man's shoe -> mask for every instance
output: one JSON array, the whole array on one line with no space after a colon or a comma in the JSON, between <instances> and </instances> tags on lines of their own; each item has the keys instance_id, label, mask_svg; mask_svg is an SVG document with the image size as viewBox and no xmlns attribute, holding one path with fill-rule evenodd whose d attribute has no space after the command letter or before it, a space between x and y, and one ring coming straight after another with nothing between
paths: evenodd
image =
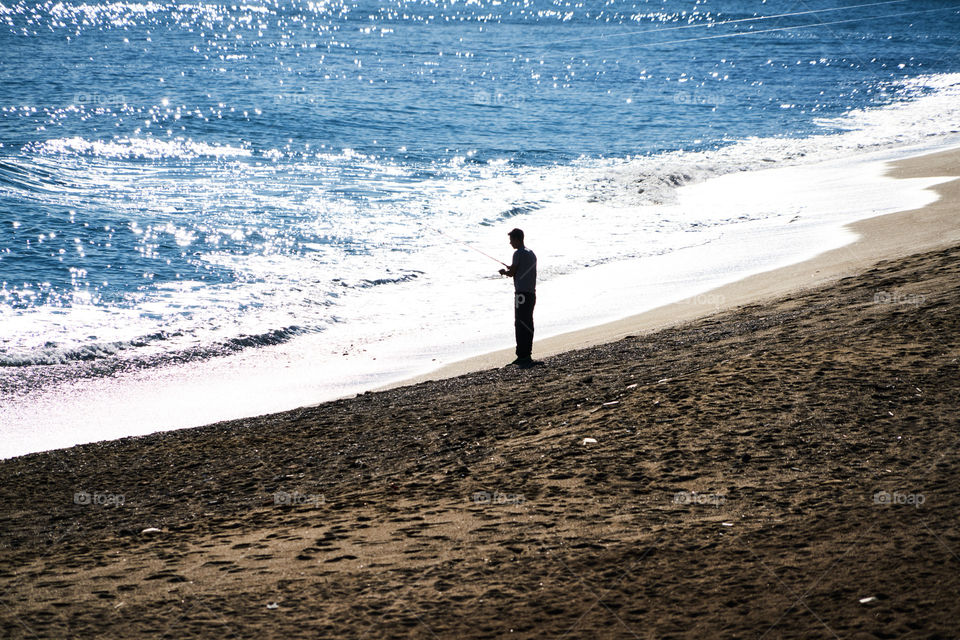
<instances>
[{"instance_id":1,"label":"man's shoe","mask_svg":"<svg viewBox=\"0 0 960 640\"><path fill-rule=\"evenodd\" d=\"M512 363L521 368L526 368L532 366L534 363L533 359L529 357L524 358L518 358Z\"/></svg>"}]
</instances>

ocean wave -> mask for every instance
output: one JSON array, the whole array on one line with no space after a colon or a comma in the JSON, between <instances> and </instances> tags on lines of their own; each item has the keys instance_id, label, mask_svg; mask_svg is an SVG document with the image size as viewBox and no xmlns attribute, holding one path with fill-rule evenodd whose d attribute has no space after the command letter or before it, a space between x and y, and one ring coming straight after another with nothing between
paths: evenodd
<instances>
[{"instance_id":1,"label":"ocean wave","mask_svg":"<svg viewBox=\"0 0 960 640\"><path fill-rule=\"evenodd\" d=\"M129 340L93 343L80 345L64 346L49 342L42 347L27 352L13 353L0 353L0 367L16 368L20 367L62 365L112 359L118 359L114 366L107 369L151 366L202 359L233 353L246 348L279 345L300 335L318 330L292 325L287 327L265 331L257 334L243 334L208 344L170 350L166 352L135 355L121 362L117 357L138 349L185 336L183 332L169 332L163 331Z\"/></svg>"},{"instance_id":2,"label":"ocean wave","mask_svg":"<svg viewBox=\"0 0 960 640\"><path fill-rule=\"evenodd\" d=\"M41 347L25 352L0 353L0 367L20 367L38 365L52 365L95 360L111 357L129 349L146 346L183 335L179 332L171 332L159 331L152 334L138 337L128 340L109 341L67 346L49 341Z\"/></svg>"},{"instance_id":3,"label":"ocean wave","mask_svg":"<svg viewBox=\"0 0 960 640\"><path fill-rule=\"evenodd\" d=\"M272 330L262 333L254 335L244 335L229 339L222 344L230 348L239 349L250 347L257 347L270 346L284 343L299 335L310 332L310 330L299 326L294 325L285 328Z\"/></svg>"},{"instance_id":4,"label":"ocean wave","mask_svg":"<svg viewBox=\"0 0 960 640\"><path fill-rule=\"evenodd\" d=\"M554 215L557 208L586 203L622 208L670 205L676 202L678 189L727 174L793 165L816 163L875 151L934 143L936 139L960 132L960 74L936 74L901 80L886 87L887 94L897 96L897 101L883 106L848 111L840 116L815 120L820 131L807 137L753 137L733 139L701 149L671 150L618 158L582 157L572 162L550 166L518 166L495 159L479 167L459 167L440 172L435 192L428 187L420 190L433 200L423 209L449 211L454 230L467 237L473 225L490 227L515 217Z\"/></svg>"},{"instance_id":5,"label":"ocean wave","mask_svg":"<svg viewBox=\"0 0 960 640\"><path fill-rule=\"evenodd\" d=\"M913 77L891 84L889 91L902 99L884 106L852 110L835 118L821 118L814 121L826 132L804 137L751 137L706 150L678 150L623 159L597 160L584 159L577 171L562 178L572 180L582 192L587 193L590 201L624 206L655 205L674 202L677 188L729 173L804 163L814 163L861 153L930 142L931 138L960 133L960 72Z\"/></svg>"},{"instance_id":6,"label":"ocean wave","mask_svg":"<svg viewBox=\"0 0 960 640\"><path fill-rule=\"evenodd\" d=\"M368 279L364 278L351 283L339 278L333 281L343 287L363 289L384 285L397 284L411 281L416 279L424 274L423 271L412 270L397 277L385 277Z\"/></svg>"},{"instance_id":7,"label":"ocean wave","mask_svg":"<svg viewBox=\"0 0 960 640\"><path fill-rule=\"evenodd\" d=\"M520 215L532 212L542 208L542 204L531 202L523 202L525 203L520 203L504 211L499 215L498 219L502 220L511 218Z\"/></svg>"},{"instance_id":8,"label":"ocean wave","mask_svg":"<svg viewBox=\"0 0 960 640\"><path fill-rule=\"evenodd\" d=\"M82 185L78 181L63 174L62 167L50 168L45 167L35 162L25 161L20 158L0 158L0 193L9 189L17 193L52 194L60 194L66 191L75 191L81 189Z\"/></svg>"},{"instance_id":9,"label":"ocean wave","mask_svg":"<svg viewBox=\"0 0 960 640\"><path fill-rule=\"evenodd\" d=\"M201 157L217 158L248 157L253 154L250 149L228 145L212 144L180 138L169 140L162 140L150 137L142 138L117 138L110 140L87 140L81 137L76 137L50 139L44 142L27 145L23 148L27 152L48 155L76 155L93 156L101 158L134 158L153 159L176 158L190 159Z\"/></svg>"}]
</instances>

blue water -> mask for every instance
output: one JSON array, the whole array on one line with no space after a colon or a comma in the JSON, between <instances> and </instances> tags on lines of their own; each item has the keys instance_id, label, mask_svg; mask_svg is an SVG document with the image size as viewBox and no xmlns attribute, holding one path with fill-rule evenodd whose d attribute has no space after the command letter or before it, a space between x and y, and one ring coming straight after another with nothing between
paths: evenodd
<instances>
[{"instance_id":1,"label":"blue water","mask_svg":"<svg viewBox=\"0 0 960 640\"><path fill-rule=\"evenodd\" d=\"M112 358L205 357L283 341L363 317L373 291L439 282L427 252L441 241L425 224L470 236L478 228L509 225L515 216L549 216L558 204L610 202L619 206L666 203L675 187L713 175L773 162L798 162L828 146L840 153L875 144L911 143L957 129L955 114L899 110L956 89L960 62L960 3L935 0L872 3L719 1L579 2L536 0L452 2L260 2L236 3L0 2L0 353L8 390L37 381L19 370ZM586 261L573 249L542 272L547 279ZM611 236L597 263L636 251L623 238ZM860 139L843 137L863 120L871 127ZM587 220L587 227L603 241L603 220ZM874 114L901 114L889 122Z\"/></svg>"}]
</instances>

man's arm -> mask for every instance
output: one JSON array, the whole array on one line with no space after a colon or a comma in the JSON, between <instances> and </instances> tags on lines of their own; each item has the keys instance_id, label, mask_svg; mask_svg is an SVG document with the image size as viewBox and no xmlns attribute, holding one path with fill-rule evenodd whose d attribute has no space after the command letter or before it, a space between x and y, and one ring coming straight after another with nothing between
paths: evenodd
<instances>
[{"instance_id":1,"label":"man's arm","mask_svg":"<svg viewBox=\"0 0 960 640\"><path fill-rule=\"evenodd\" d=\"M518 252L515 252L513 256L512 263L510 266L505 269L500 269L499 274L509 277L513 277L516 273L518 268Z\"/></svg>"}]
</instances>

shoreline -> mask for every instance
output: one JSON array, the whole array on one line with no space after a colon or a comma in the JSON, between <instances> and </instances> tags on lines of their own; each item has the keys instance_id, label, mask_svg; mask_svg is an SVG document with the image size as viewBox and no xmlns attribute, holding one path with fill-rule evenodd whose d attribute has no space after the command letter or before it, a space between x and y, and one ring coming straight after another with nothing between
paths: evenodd
<instances>
[{"instance_id":1,"label":"shoreline","mask_svg":"<svg viewBox=\"0 0 960 640\"><path fill-rule=\"evenodd\" d=\"M203 362L202 394L187 385L175 397L169 392L185 385L172 370L135 373L133 384L113 385L109 377L94 381L79 402L56 391L36 396L41 401L27 407L25 427L11 433L13 445L2 460L37 452L37 442L42 441L40 452L133 436L200 428L205 425L285 412L297 408L308 408L370 392L393 389L430 380L440 380L505 365L513 359L512 349L503 349L460 359L430 370L413 368L410 373L386 381L370 379L365 384L345 385L338 394L306 396L291 402L270 402L247 410L223 412L224 397L244 402L243 389L249 388L253 395L259 383L236 360ZM755 274L686 299L617 320L554 335L534 343L534 357L540 359L580 348L608 343L627 336L644 334L795 292L861 271L878 260L960 241L957 225L945 208L952 199L960 200L959 182L955 179L928 188L940 193L940 199L924 208L865 218L842 228L860 235L858 240L801 262ZM960 146L888 162L887 174L907 178L956 175ZM37 430L37 425L52 424L57 416L60 424L74 424L68 432ZM139 416L163 411L165 424L147 421L140 425Z\"/></svg>"},{"instance_id":2,"label":"shoreline","mask_svg":"<svg viewBox=\"0 0 960 640\"><path fill-rule=\"evenodd\" d=\"M885 175L900 179L909 178L953 177L948 181L929 188L939 195L938 200L924 207L866 218L842 227L858 235L857 239L847 245L821 253L807 260L759 273L707 291L694 297L620 319L551 336L534 342L534 359L611 342L630 336L652 333L662 329L747 305L758 304L809 288L822 286L865 270L875 263L960 244L960 217L957 213L957 205L960 201L960 146L889 162ZM512 348L489 352L449 363L429 372L377 387L373 391L393 389L426 381L435 381L506 365L515 357Z\"/></svg>"}]
</instances>

